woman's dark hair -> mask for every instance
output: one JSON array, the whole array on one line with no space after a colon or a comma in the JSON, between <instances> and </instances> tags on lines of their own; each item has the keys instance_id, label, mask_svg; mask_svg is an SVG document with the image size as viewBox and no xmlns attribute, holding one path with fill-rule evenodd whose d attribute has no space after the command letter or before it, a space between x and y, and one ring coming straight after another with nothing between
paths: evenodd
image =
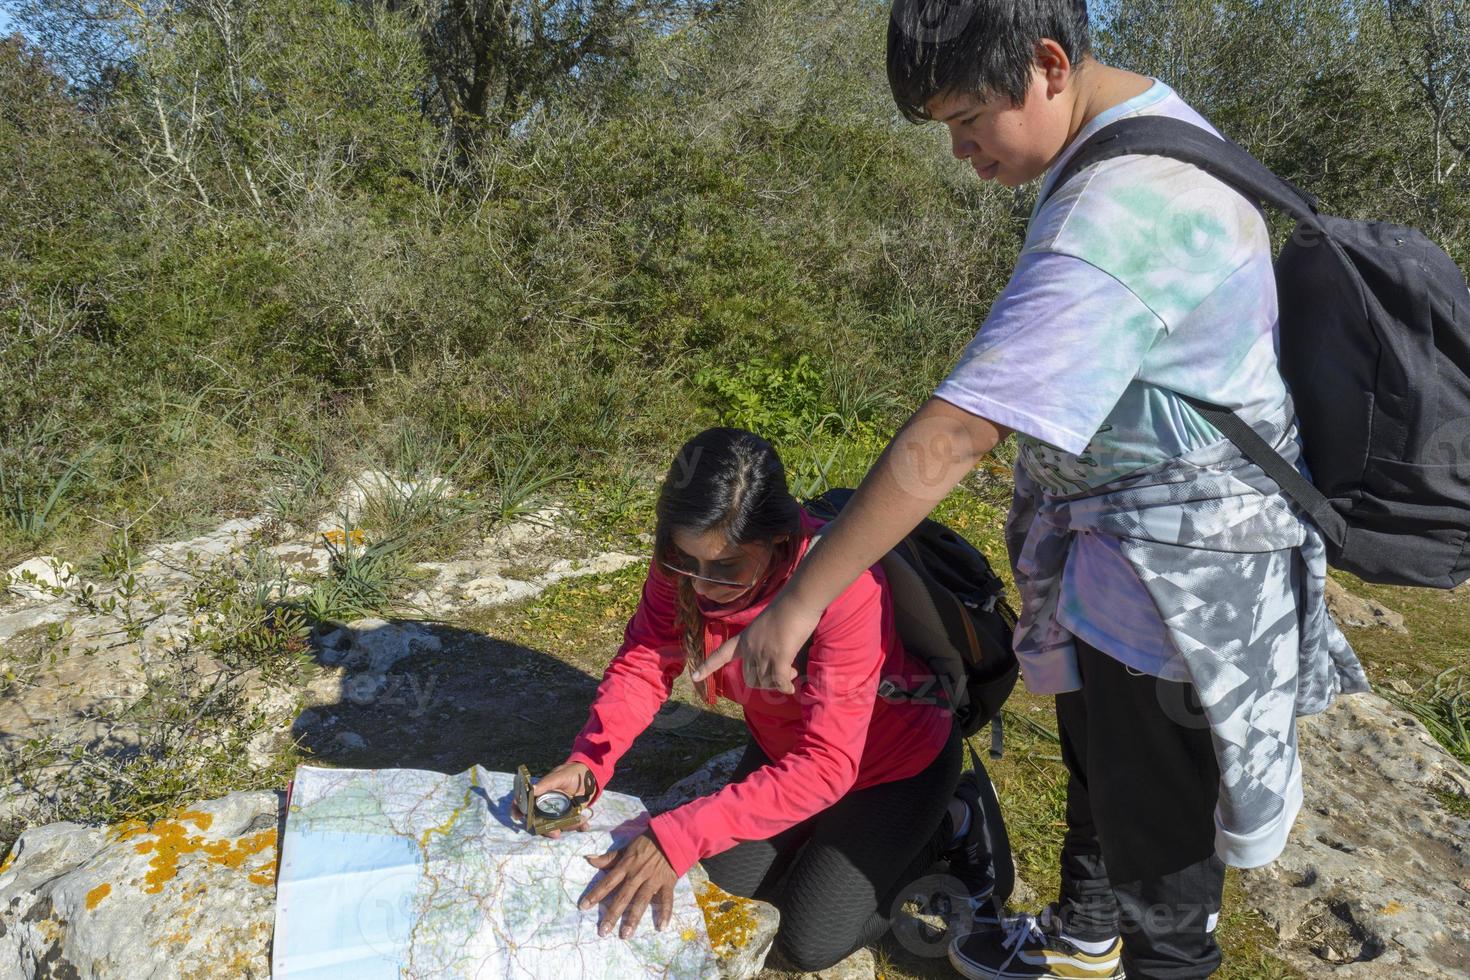
<instances>
[{"instance_id":1,"label":"woman's dark hair","mask_svg":"<svg viewBox=\"0 0 1470 980\"><path fill-rule=\"evenodd\" d=\"M746 430L719 427L708 429L691 438L680 450L665 477L656 506L655 559L673 561L676 556L672 536L676 528L699 536L717 530L736 545L788 536L789 546L794 548L802 535L802 509L788 490L783 464L769 442ZM691 580L679 577L678 621L683 630L685 654L692 665L704 660L703 622Z\"/></svg>"},{"instance_id":2,"label":"woman's dark hair","mask_svg":"<svg viewBox=\"0 0 1470 980\"><path fill-rule=\"evenodd\" d=\"M1091 51L1086 0L894 0L890 16L887 45L887 69L892 95L904 116L915 123L931 119L924 105L935 96L946 93L1007 96L1015 107L1021 105L1029 88L1038 42L1045 37L1057 41L1075 66Z\"/></svg>"}]
</instances>

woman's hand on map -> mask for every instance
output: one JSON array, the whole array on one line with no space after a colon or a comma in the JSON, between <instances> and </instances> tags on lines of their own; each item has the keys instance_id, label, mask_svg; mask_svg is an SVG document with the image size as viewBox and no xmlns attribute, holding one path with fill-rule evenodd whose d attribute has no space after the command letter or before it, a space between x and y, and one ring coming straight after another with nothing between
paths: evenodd
<instances>
[{"instance_id":1,"label":"woman's hand on map","mask_svg":"<svg viewBox=\"0 0 1470 980\"><path fill-rule=\"evenodd\" d=\"M574 800L595 794L596 782L587 766L580 762L568 762L556 767L538 779L533 786L533 796L537 797L549 791L560 791ZM591 814L591 807L584 805L582 810L583 822L572 830L586 831L587 819ZM525 817L514 799L512 803L512 817L523 822ZM562 831L553 831L545 836L554 839L561 837Z\"/></svg>"},{"instance_id":2,"label":"woman's hand on map","mask_svg":"<svg viewBox=\"0 0 1470 980\"><path fill-rule=\"evenodd\" d=\"M586 861L606 873L587 890L578 907L587 910L606 899L607 903L599 925L599 935L607 936L621 916L622 924L619 934L623 940L631 938L650 903L654 903L654 921L656 929L663 930L672 916L674 887L679 878L651 834L646 832L634 838L620 849L614 848L601 855L587 856Z\"/></svg>"}]
</instances>

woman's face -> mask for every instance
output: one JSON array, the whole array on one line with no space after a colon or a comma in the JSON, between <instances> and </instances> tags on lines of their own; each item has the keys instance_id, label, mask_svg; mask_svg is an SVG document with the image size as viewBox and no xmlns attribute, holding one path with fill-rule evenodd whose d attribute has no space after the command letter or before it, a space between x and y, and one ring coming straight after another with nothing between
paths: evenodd
<instances>
[{"instance_id":1,"label":"woman's face","mask_svg":"<svg viewBox=\"0 0 1470 980\"><path fill-rule=\"evenodd\" d=\"M675 551L670 562L671 570L689 577L696 593L714 605L728 605L755 591L769 569L775 546L783 537L771 542L732 543L721 531L715 530L701 533L675 528L671 535Z\"/></svg>"}]
</instances>

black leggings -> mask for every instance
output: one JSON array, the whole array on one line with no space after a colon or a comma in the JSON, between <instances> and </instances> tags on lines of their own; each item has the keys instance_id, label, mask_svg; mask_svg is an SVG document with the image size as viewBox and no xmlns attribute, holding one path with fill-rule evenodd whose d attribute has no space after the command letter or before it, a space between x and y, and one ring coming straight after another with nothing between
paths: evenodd
<instances>
[{"instance_id":1,"label":"black leggings","mask_svg":"<svg viewBox=\"0 0 1470 980\"><path fill-rule=\"evenodd\" d=\"M701 861L712 881L729 893L771 902L781 914L773 951L786 969L808 972L824 969L878 939L888 928L891 906L903 887L924 874L939 856L949 824L944 819L962 768L962 745L958 730L952 727L950 738L930 765L913 776L850 792L830 807L767 840L746 841ZM750 741L731 779L736 782L770 761L754 741Z\"/></svg>"}]
</instances>

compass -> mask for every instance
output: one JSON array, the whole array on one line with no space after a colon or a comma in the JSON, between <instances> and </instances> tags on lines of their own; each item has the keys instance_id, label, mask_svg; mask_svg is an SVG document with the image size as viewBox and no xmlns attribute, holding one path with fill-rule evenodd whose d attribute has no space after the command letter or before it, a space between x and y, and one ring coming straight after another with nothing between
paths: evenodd
<instances>
[{"instance_id":1,"label":"compass","mask_svg":"<svg viewBox=\"0 0 1470 980\"><path fill-rule=\"evenodd\" d=\"M532 834L543 836L558 831L576 827L583 821L583 809L567 794L557 791L548 791L538 796L534 795L534 783L526 766L520 765L517 770L514 791L517 807L524 816L526 829Z\"/></svg>"}]
</instances>

